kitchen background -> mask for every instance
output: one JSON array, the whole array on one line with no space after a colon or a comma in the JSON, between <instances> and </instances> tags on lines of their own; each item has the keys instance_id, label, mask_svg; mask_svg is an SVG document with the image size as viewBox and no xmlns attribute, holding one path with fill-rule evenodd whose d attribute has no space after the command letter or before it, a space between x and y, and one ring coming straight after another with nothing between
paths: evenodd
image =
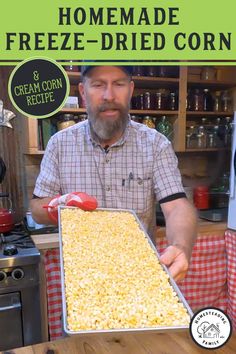
<instances>
[{"instance_id":1,"label":"kitchen background","mask_svg":"<svg viewBox=\"0 0 236 354\"><path fill-rule=\"evenodd\" d=\"M175 66L151 66L135 66L133 74L136 89L132 101L130 113L133 119L160 131L171 140L179 160L179 165L187 194L191 199L194 188L196 197L210 191L209 202L200 201L202 209L227 206L227 197L230 161L230 149L233 112L236 107L236 66L201 66L197 67ZM16 116L11 122L13 129L0 125L0 155L6 164L6 175L0 186L0 192L8 192L12 200L15 213L15 221L20 221L27 211L45 147L50 136L57 131L86 118L84 105L78 93L78 84L80 80L79 66L66 66L71 86L70 97L61 112L55 116L47 119L38 120L25 117L14 109L9 99L7 87L9 76L13 68L5 66L0 67L0 99L4 102L4 107L14 112ZM206 189L196 188L204 185Z\"/></svg>"}]
</instances>

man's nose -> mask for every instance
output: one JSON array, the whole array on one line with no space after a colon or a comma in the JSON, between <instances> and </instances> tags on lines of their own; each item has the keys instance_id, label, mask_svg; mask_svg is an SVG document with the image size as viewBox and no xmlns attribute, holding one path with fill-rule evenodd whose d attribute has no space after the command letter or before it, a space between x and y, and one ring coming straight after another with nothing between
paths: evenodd
<instances>
[{"instance_id":1,"label":"man's nose","mask_svg":"<svg viewBox=\"0 0 236 354\"><path fill-rule=\"evenodd\" d=\"M107 85L105 88L103 96L104 100L109 101L113 101L115 96L114 95L114 90L112 86L113 85Z\"/></svg>"}]
</instances>

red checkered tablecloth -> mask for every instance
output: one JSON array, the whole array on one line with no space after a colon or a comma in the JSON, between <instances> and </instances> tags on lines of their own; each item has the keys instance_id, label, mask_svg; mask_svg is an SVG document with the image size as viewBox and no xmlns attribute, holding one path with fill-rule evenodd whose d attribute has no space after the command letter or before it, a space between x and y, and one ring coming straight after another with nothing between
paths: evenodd
<instances>
[{"instance_id":1,"label":"red checkered tablecloth","mask_svg":"<svg viewBox=\"0 0 236 354\"><path fill-rule=\"evenodd\" d=\"M178 283L180 289L193 311L209 306L214 306L226 311L227 305L227 285L226 262L226 253L224 236L221 237L212 235L210 236L202 236L198 238L193 250L191 262L189 270L184 280ZM160 239L157 243L157 249L161 254L167 245L166 239Z\"/></svg>"},{"instance_id":2,"label":"red checkered tablecloth","mask_svg":"<svg viewBox=\"0 0 236 354\"><path fill-rule=\"evenodd\" d=\"M227 271L228 293L228 303L227 312L230 317L231 318L234 329L236 329L236 232L231 231L227 230L225 234L225 238L227 254Z\"/></svg>"},{"instance_id":3,"label":"red checkered tablecloth","mask_svg":"<svg viewBox=\"0 0 236 354\"><path fill-rule=\"evenodd\" d=\"M215 235L198 237L193 252L190 268L186 277L179 285L182 292L193 311L203 307L212 306L220 308L228 313L236 329L236 232L233 238L230 232L226 232L226 236L222 235L222 237ZM61 293L60 262L59 249L52 249L45 252L45 265L47 285L48 309L49 332L51 341L62 337L62 322L61 318L62 314ZM167 244L165 239L160 239L157 243L157 247L159 252L163 251ZM228 291L227 288L227 275L228 277ZM228 259L226 256L226 250L228 254Z\"/></svg>"}]
</instances>

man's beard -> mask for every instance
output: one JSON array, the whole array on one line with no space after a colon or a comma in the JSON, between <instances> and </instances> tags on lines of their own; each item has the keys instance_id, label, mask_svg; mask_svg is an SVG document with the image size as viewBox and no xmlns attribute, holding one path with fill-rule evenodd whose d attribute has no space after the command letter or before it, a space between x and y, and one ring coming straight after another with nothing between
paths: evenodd
<instances>
[{"instance_id":1,"label":"man's beard","mask_svg":"<svg viewBox=\"0 0 236 354\"><path fill-rule=\"evenodd\" d=\"M89 104L87 109L90 126L93 132L99 139L104 140L110 140L115 136L119 134L123 134L129 120L129 115L128 117L129 109L129 104L125 108L119 104L109 103L105 103L93 110ZM118 115L116 119L112 119L100 117L98 114L107 110L112 110L115 109L118 111Z\"/></svg>"}]
</instances>

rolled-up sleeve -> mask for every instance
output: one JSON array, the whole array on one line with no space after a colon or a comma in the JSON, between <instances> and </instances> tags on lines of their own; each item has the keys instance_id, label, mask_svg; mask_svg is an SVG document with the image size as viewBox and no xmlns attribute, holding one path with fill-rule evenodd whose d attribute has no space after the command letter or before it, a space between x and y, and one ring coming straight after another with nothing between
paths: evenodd
<instances>
[{"instance_id":1,"label":"rolled-up sleeve","mask_svg":"<svg viewBox=\"0 0 236 354\"><path fill-rule=\"evenodd\" d=\"M181 176L180 172L178 168L178 160L175 154L171 144L164 136L160 136L154 147L155 150L154 155L154 173L153 177L154 179L154 189L157 200L159 201L165 198L178 193L184 193L184 189L182 183Z\"/></svg>"},{"instance_id":2,"label":"rolled-up sleeve","mask_svg":"<svg viewBox=\"0 0 236 354\"><path fill-rule=\"evenodd\" d=\"M58 164L59 163L58 156L58 149L57 138L55 134L49 141L46 148L44 156L42 160L40 168L40 172L37 178L35 188L33 194L41 198L42 197L51 197L60 193L59 167Z\"/></svg>"}]
</instances>

